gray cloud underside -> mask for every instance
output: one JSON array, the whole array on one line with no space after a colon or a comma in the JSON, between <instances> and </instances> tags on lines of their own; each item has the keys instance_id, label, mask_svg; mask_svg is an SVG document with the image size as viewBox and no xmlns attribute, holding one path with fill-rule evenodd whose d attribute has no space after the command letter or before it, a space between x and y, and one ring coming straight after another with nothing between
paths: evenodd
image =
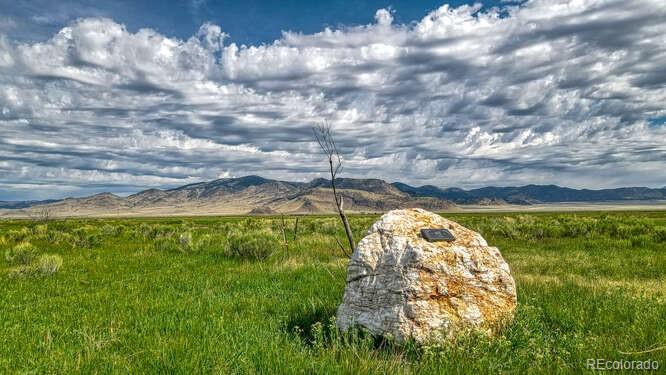
<instances>
[{"instance_id":1,"label":"gray cloud underside","mask_svg":"<svg viewBox=\"0 0 666 375\"><path fill-rule=\"evenodd\" d=\"M0 199L49 197L105 190L124 191L151 186L169 186L221 177L254 174L301 181L321 175L325 166L311 138L311 126L327 119L334 127L345 162L345 176L369 176L412 183L463 187L541 183L593 187L637 185L666 186L666 126L649 126L649 120L666 116L666 9L661 1L531 1L519 7L509 7L504 18L498 9L480 13L477 7L439 8L412 25L393 25L390 12L378 10L375 24L305 35L288 32L272 44L246 47L224 42L227 37L219 26L205 24L190 40L177 40L145 28L133 34L112 20L103 18L79 19L43 43L15 42L0 34Z\"/></svg>"}]
</instances>

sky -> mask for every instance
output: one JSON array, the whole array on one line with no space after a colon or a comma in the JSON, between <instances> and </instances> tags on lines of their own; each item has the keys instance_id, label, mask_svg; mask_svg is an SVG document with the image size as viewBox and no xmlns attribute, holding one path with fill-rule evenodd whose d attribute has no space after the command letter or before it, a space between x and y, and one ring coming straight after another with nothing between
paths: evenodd
<instances>
[{"instance_id":1,"label":"sky","mask_svg":"<svg viewBox=\"0 0 666 375\"><path fill-rule=\"evenodd\" d=\"M666 187L666 4L661 0L548 0L484 2L386 1L159 1L0 1L0 201L82 196L107 191L124 195L148 188L167 188L200 181L254 174L283 180L304 181L326 176L326 164L312 136L312 126L326 122L333 128L344 162L343 177L370 177L413 184L463 188L547 184L584 188L631 186Z\"/></svg>"}]
</instances>

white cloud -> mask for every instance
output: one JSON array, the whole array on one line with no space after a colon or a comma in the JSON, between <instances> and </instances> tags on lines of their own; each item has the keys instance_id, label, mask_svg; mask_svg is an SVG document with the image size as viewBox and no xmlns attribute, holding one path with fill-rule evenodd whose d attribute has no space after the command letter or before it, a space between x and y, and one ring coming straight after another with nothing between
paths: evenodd
<instances>
[{"instance_id":1,"label":"white cloud","mask_svg":"<svg viewBox=\"0 0 666 375\"><path fill-rule=\"evenodd\" d=\"M533 1L510 7L504 17L497 8L482 12L479 6L440 7L412 26L394 25L392 10L378 9L374 24L306 35L288 32L270 45L251 46L225 45L223 27L206 23L190 40L178 40L146 28L131 34L124 26L106 18L79 19L42 43L15 43L0 35L0 124L4 134L0 142L0 156L11 164L0 167L0 186L29 181L36 183L83 184L87 181L111 185L159 184L255 173L273 177L300 179L310 178L321 172L321 158L311 141L310 126L326 118L334 125L347 160L347 174L446 186L466 186L547 183L575 186L666 185L666 127L647 125L648 119L666 115L666 9L657 1Z\"/></svg>"},{"instance_id":2,"label":"white cloud","mask_svg":"<svg viewBox=\"0 0 666 375\"><path fill-rule=\"evenodd\" d=\"M375 15L375 19L379 27L380 26L387 26L391 25L393 21L393 17L390 9L378 9Z\"/></svg>"}]
</instances>

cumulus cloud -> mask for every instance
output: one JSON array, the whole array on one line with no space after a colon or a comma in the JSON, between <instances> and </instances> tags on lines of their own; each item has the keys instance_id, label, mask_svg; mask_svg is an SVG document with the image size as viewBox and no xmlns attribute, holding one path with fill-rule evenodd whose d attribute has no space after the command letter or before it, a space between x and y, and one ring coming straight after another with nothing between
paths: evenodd
<instances>
[{"instance_id":1,"label":"cumulus cloud","mask_svg":"<svg viewBox=\"0 0 666 375\"><path fill-rule=\"evenodd\" d=\"M666 185L666 128L649 122L666 114L666 9L657 1L580 0L576 2L535 0L482 11L481 6L439 7L412 25L394 25L392 10L378 9L373 24L304 34L288 32L270 45L241 46L229 41L223 27L206 23L193 37L182 41L145 28L131 33L122 25L108 18L79 19L45 41L36 43L16 42L0 35L0 161L0 186L35 184L34 190L53 195L52 186L62 186L62 192L93 183L113 190L135 186L165 186L226 176L256 175L305 181L323 172L321 156L311 140L311 126L326 119L333 125L345 157L347 176L370 176L412 183L462 187L546 183L574 186Z\"/></svg>"},{"instance_id":2,"label":"cumulus cloud","mask_svg":"<svg viewBox=\"0 0 666 375\"><path fill-rule=\"evenodd\" d=\"M380 9L376 11L375 18L376 21L379 26L386 26L391 25L393 21L393 17L390 9Z\"/></svg>"}]
</instances>

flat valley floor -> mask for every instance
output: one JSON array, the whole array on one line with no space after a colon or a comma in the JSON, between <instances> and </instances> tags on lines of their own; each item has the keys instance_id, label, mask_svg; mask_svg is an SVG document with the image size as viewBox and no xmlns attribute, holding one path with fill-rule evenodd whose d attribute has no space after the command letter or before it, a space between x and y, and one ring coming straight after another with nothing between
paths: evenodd
<instances>
[{"instance_id":1,"label":"flat valley floor","mask_svg":"<svg viewBox=\"0 0 666 375\"><path fill-rule=\"evenodd\" d=\"M334 216L301 216L297 216L128 218L0 221L0 325L0 373L424 373L579 373L585 371L588 359L659 361L662 370L666 364L666 211L615 211L611 212L519 212L447 213L443 215L481 233L491 245L499 247L516 280L519 303L514 321L493 339L472 333L452 342L430 347L399 346L357 332L341 336L334 327L334 317L345 287L347 259L334 240L344 241L344 232ZM350 220L357 242L378 215L352 215Z\"/></svg>"},{"instance_id":2,"label":"flat valley floor","mask_svg":"<svg viewBox=\"0 0 666 375\"><path fill-rule=\"evenodd\" d=\"M196 216L245 216L253 208L245 204L224 201L216 204L201 203L194 205L177 205L169 204L153 207L115 209L95 207L77 207L65 205L54 208L39 206L23 209L0 209L0 220L7 219L29 219L40 220L45 211L52 218L143 218L152 217L156 218ZM502 212L550 212L555 213L597 211L666 211L666 201L660 200L651 201L647 200L640 201L584 202L545 203L526 205L509 204L493 205L484 205L462 204L453 206L447 213L479 213ZM318 213L306 212L297 212L284 214L288 215L313 215ZM369 215L374 213L362 212L354 212L359 215ZM260 214L248 216L263 216ZM329 209L334 210L333 205Z\"/></svg>"}]
</instances>

